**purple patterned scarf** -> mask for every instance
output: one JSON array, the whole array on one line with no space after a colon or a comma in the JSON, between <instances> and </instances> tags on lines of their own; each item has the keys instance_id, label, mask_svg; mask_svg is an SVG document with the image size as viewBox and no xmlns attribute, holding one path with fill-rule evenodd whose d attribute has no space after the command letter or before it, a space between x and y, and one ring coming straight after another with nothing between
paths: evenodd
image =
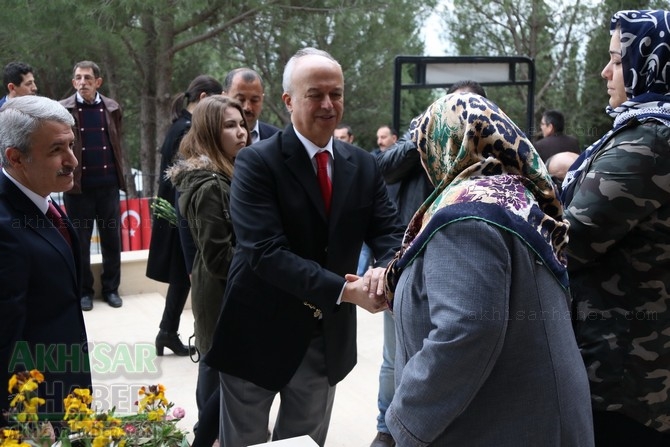
<instances>
[{"instance_id":1,"label":"purple patterned scarf","mask_svg":"<svg viewBox=\"0 0 670 447\"><path fill-rule=\"evenodd\" d=\"M554 186L545 166L525 135L495 104L478 95L467 93L447 95L436 101L420 116L413 120L410 129L429 177L437 187L414 215L407 228L401 248L387 270L386 279L387 296L391 302L400 273L422 250L435 232L449 223L465 219L480 219L505 229L520 237L542 258L563 285L567 287L566 250L568 223L562 219L563 209Z\"/></svg>"}]
</instances>

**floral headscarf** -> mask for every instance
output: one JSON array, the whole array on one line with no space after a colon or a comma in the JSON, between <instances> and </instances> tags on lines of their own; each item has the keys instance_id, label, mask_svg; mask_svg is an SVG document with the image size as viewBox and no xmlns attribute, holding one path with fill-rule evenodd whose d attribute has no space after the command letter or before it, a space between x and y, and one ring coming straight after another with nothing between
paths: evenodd
<instances>
[{"instance_id":1,"label":"floral headscarf","mask_svg":"<svg viewBox=\"0 0 670 447\"><path fill-rule=\"evenodd\" d=\"M524 240L544 261L563 285L567 286L566 260L565 251L568 225L562 216L563 209L554 186L545 166L525 135L495 104L477 94L449 94L435 101L423 114L412 121L410 129L429 177L436 188L412 218L405 233L401 249L387 270L387 298L391 299L401 272L421 251L436 231L454 221L466 219L480 219L510 231Z\"/></svg>"},{"instance_id":2,"label":"floral headscarf","mask_svg":"<svg viewBox=\"0 0 670 447\"><path fill-rule=\"evenodd\" d=\"M656 10L628 10L616 12L612 17L610 24L610 34L613 35L620 27L621 37L621 57L625 90L628 99L615 109L607 105L606 112L615 119L612 129L592 145L574 162L563 183L563 202L569 203L574 192L575 182L587 169L591 159L611 136L616 131L621 128L634 118L640 121L647 118L653 118L670 127L670 11Z\"/></svg>"}]
</instances>

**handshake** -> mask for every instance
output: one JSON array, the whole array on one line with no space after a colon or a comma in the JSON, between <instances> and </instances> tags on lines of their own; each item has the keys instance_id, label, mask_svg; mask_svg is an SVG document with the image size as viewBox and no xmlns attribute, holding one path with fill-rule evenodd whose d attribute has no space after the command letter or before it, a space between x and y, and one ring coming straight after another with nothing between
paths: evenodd
<instances>
[{"instance_id":1,"label":"handshake","mask_svg":"<svg viewBox=\"0 0 670 447\"><path fill-rule=\"evenodd\" d=\"M385 292L385 268L378 267L369 269L362 277L352 274L345 275L346 283L342 296L342 302L348 302L356 305L372 313L376 313L384 310L388 308Z\"/></svg>"}]
</instances>

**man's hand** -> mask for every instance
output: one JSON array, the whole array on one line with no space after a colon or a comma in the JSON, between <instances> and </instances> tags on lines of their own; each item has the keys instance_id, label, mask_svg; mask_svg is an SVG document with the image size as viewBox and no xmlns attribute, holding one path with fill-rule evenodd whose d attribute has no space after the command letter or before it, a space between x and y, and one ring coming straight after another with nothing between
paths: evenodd
<instances>
[{"instance_id":1,"label":"man's hand","mask_svg":"<svg viewBox=\"0 0 670 447\"><path fill-rule=\"evenodd\" d=\"M363 277L351 274L345 275L346 283L342 297L342 302L349 302L358 306L372 313L376 313L388 308L384 292L384 268L378 267L367 271Z\"/></svg>"}]
</instances>

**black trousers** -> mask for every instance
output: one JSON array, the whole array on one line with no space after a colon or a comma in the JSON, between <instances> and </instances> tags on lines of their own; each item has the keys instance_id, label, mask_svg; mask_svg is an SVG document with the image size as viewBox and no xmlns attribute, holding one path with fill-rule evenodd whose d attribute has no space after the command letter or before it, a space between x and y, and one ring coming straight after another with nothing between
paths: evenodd
<instances>
[{"instance_id":1,"label":"black trousers","mask_svg":"<svg viewBox=\"0 0 670 447\"><path fill-rule=\"evenodd\" d=\"M218 390L210 396L203 409L199 413L200 415L197 424L197 429L194 429L194 440L190 447L211 447L216 440L219 434L220 402L220 394Z\"/></svg>"},{"instance_id":2,"label":"black trousers","mask_svg":"<svg viewBox=\"0 0 670 447\"><path fill-rule=\"evenodd\" d=\"M179 328L181 314L182 314L190 289L189 285L178 283L170 283L168 287L162 318L159 327L163 330L169 332L177 332Z\"/></svg>"},{"instance_id":3,"label":"black trousers","mask_svg":"<svg viewBox=\"0 0 670 447\"><path fill-rule=\"evenodd\" d=\"M593 411L593 417L594 421L595 443L595 447L631 447L636 446L653 447L670 446L670 434L663 434L640 423L629 417L619 413L606 411Z\"/></svg>"},{"instance_id":4,"label":"black trousers","mask_svg":"<svg viewBox=\"0 0 670 447\"><path fill-rule=\"evenodd\" d=\"M94 223L96 223L98 229L103 265L101 277L101 288L103 295L110 293L118 293L121 272L120 201L118 186L108 187L91 188L80 194L73 194L65 193L63 196L66 212L78 234L80 240L82 265L82 294L93 296L94 292L94 280L90 266L90 244Z\"/></svg>"}]
</instances>

